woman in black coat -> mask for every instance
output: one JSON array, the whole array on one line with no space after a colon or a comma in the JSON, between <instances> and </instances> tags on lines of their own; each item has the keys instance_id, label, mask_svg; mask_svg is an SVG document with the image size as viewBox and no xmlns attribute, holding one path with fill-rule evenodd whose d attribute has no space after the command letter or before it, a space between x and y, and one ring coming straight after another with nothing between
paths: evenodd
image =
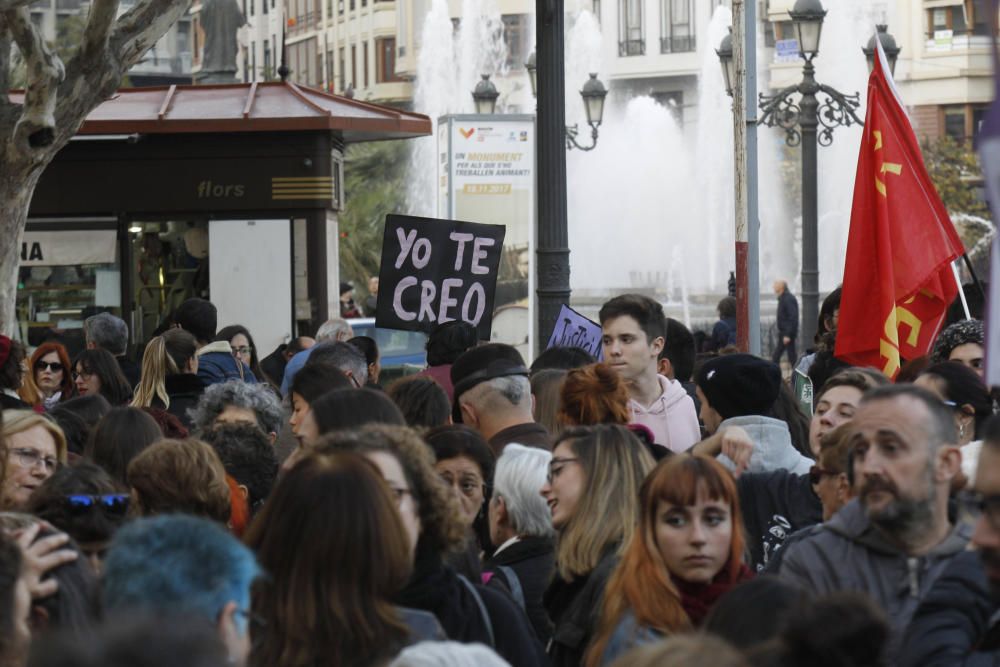
<instances>
[{"instance_id":1,"label":"woman in black coat","mask_svg":"<svg viewBox=\"0 0 1000 667\"><path fill-rule=\"evenodd\" d=\"M132 402L132 407L163 409L176 417L189 431L193 425L187 410L196 406L206 387L197 374L197 342L193 335L181 329L174 328L166 331L149 342L143 355L141 379Z\"/></svg>"}]
</instances>

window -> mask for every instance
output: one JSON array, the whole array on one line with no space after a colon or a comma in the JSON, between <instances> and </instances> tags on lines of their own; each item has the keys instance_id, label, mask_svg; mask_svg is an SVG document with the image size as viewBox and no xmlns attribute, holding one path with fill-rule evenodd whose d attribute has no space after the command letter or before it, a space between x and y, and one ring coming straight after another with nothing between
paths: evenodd
<instances>
[{"instance_id":1,"label":"window","mask_svg":"<svg viewBox=\"0 0 1000 667\"><path fill-rule=\"evenodd\" d=\"M592 5L592 12L597 19L600 24L601 17L601 0L593 0Z\"/></svg>"},{"instance_id":2,"label":"window","mask_svg":"<svg viewBox=\"0 0 1000 667\"><path fill-rule=\"evenodd\" d=\"M948 105L940 107L940 127L943 135L949 136L959 142L964 142L970 140L975 140L979 133L980 126L987 110L989 105Z\"/></svg>"},{"instance_id":3,"label":"window","mask_svg":"<svg viewBox=\"0 0 1000 667\"><path fill-rule=\"evenodd\" d=\"M271 78L273 76L272 63L272 55L269 40L264 40L263 45L263 65L264 69L262 79L266 80Z\"/></svg>"},{"instance_id":4,"label":"window","mask_svg":"<svg viewBox=\"0 0 1000 667\"><path fill-rule=\"evenodd\" d=\"M249 16L254 16L255 14L255 8L254 6L256 2L256 0L249 0Z\"/></svg>"},{"instance_id":5,"label":"window","mask_svg":"<svg viewBox=\"0 0 1000 667\"><path fill-rule=\"evenodd\" d=\"M351 45L351 77L350 84L351 88L356 88L357 76L357 62L356 45Z\"/></svg>"},{"instance_id":6,"label":"window","mask_svg":"<svg viewBox=\"0 0 1000 667\"><path fill-rule=\"evenodd\" d=\"M334 54L332 49L328 49L326 53L325 72L325 76L327 84L327 90L331 92L335 90Z\"/></svg>"},{"instance_id":7,"label":"window","mask_svg":"<svg viewBox=\"0 0 1000 667\"><path fill-rule=\"evenodd\" d=\"M268 0L263 0L262 3L262 14L268 14Z\"/></svg>"},{"instance_id":8,"label":"window","mask_svg":"<svg viewBox=\"0 0 1000 667\"><path fill-rule=\"evenodd\" d=\"M338 51L338 73L340 82L339 89L343 92L346 88L346 71L345 48L341 46Z\"/></svg>"},{"instance_id":9,"label":"window","mask_svg":"<svg viewBox=\"0 0 1000 667\"><path fill-rule=\"evenodd\" d=\"M395 71L396 40L393 38L376 39L375 45L376 51L376 82L380 83L400 81L403 80L396 76Z\"/></svg>"},{"instance_id":10,"label":"window","mask_svg":"<svg viewBox=\"0 0 1000 667\"><path fill-rule=\"evenodd\" d=\"M524 14L506 15L502 17L504 28L503 38L507 48L507 58L506 63L507 67L516 70L522 69L529 55L528 48L529 37L528 32L528 16Z\"/></svg>"},{"instance_id":11,"label":"window","mask_svg":"<svg viewBox=\"0 0 1000 667\"><path fill-rule=\"evenodd\" d=\"M356 7L356 0L350 0L349 7L350 11L355 11Z\"/></svg>"},{"instance_id":12,"label":"window","mask_svg":"<svg viewBox=\"0 0 1000 667\"><path fill-rule=\"evenodd\" d=\"M369 85L369 55L368 42L362 43L363 59L363 76L364 86L366 89Z\"/></svg>"},{"instance_id":13,"label":"window","mask_svg":"<svg viewBox=\"0 0 1000 667\"><path fill-rule=\"evenodd\" d=\"M631 56L644 55L645 49L642 9L642 0L618 0L619 26L619 56Z\"/></svg>"},{"instance_id":14,"label":"window","mask_svg":"<svg viewBox=\"0 0 1000 667\"><path fill-rule=\"evenodd\" d=\"M251 57L252 61L251 70L251 80L253 81L257 79L257 65L255 45L252 42L251 47Z\"/></svg>"},{"instance_id":15,"label":"window","mask_svg":"<svg viewBox=\"0 0 1000 667\"><path fill-rule=\"evenodd\" d=\"M933 8L927 10L927 39L934 39L936 32L951 30L953 36L963 36L967 35L986 36L990 34L987 14L980 10L977 0L964 0L964 4L957 4L953 6Z\"/></svg>"},{"instance_id":16,"label":"window","mask_svg":"<svg viewBox=\"0 0 1000 667\"><path fill-rule=\"evenodd\" d=\"M661 26L660 49L661 53L689 52L695 50L694 15L693 0L661 0Z\"/></svg>"}]
</instances>

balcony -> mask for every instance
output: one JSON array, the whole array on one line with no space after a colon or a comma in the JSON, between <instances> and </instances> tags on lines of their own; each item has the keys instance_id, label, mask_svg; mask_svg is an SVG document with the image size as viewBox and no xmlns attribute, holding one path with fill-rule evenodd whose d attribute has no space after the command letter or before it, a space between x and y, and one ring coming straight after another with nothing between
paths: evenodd
<instances>
[{"instance_id":1,"label":"balcony","mask_svg":"<svg viewBox=\"0 0 1000 667\"><path fill-rule=\"evenodd\" d=\"M631 40L619 41L619 57L638 56L645 55L645 39L633 39Z\"/></svg>"},{"instance_id":2,"label":"balcony","mask_svg":"<svg viewBox=\"0 0 1000 667\"><path fill-rule=\"evenodd\" d=\"M660 37L660 54L692 52L696 50L696 37L692 35L688 36Z\"/></svg>"}]
</instances>

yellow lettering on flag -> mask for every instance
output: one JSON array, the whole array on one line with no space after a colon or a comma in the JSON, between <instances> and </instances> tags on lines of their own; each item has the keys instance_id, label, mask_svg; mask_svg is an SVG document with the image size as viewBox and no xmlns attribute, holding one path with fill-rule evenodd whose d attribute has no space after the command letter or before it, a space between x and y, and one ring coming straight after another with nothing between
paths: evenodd
<instances>
[{"instance_id":1,"label":"yellow lettering on flag","mask_svg":"<svg viewBox=\"0 0 1000 667\"><path fill-rule=\"evenodd\" d=\"M897 163L883 162L880 166L879 173L883 175L890 173L899 176L902 171L902 165ZM875 178L876 189L883 197L887 197L887 192L886 183L877 176ZM875 138L875 144L874 151L877 152L881 150L883 146L882 135L881 131L874 130L873 135Z\"/></svg>"}]
</instances>

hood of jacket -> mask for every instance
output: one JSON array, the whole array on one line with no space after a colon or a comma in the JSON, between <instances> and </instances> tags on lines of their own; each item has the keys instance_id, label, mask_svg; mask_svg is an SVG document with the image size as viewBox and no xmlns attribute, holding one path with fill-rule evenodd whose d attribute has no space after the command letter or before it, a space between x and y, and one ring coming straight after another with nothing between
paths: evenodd
<instances>
[{"instance_id":1,"label":"hood of jacket","mask_svg":"<svg viewBox=\"0 0 1000 667\"><path fill-rule=\"evenodd\" d=\"M759 416L741 416L725 420L719 425L719 430L729 426L738 426L745 430L755 445L747 472L766 472L783 469L795 474L807 474L815 462L799 453L792 444L790 433L785 422L774 418ZM735 469L733 462L726 456L720 455L718 460L731 470Z\"/></svg>"},{"instance_id":2,"label":"hood of jacket","mask_svg":"<svg viewBox=\"0 0 1000 667\"><path fill-rule=\"evenodd\" d=\"M659 406L662 406L662 412L668 411L689 396L680 381L672 380L659 374L658 380L663 391L663 393L658 402L651 406L650 412L656 412Z\"/></svg>"},{"instance_id":3,"label":"hood of jacket","mask_svg":"<svg viewBox=\"0 0 1000 667\"><path fill-rule=\"evenodd\" d=\"M232 356L232 349L231 344L227 341L214 341L197 350L196 356L201 356L205 354L216 352L221 352Z\"/></svg>"},{"instance_id":4,"label":"hood of jacket","mask_svg":"<svg viewBox=\"0 0 1000 667\"><path fill-rule=\"evenodd\" d=\"M887 555L907 555L895 544L889 540L871 522L863 506L858 499L854 499L837 512L825 525L829 530L875 552ZM949 556L965 550L971 537L973 527L966 523L958 522L943 541L925 555L929 557Z\"/></svg>"}]
</instances>

